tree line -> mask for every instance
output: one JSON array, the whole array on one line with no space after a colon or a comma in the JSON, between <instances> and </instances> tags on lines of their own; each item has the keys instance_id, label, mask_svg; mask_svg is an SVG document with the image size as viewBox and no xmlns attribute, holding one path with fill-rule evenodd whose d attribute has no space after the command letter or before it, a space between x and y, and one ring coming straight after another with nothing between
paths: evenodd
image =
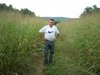
<instances>
[{"instance_id":1,"label":"tree line","mask_svg":"<svg viewBox=\"0 0 100 75\"><path fill-rule=\"evenodd\" d=\"M15 8L14 9L12 5L7 6L5 3L3 3L1 4L0 2L0 11L6 10L7 11L17 11L23 13L21 14L25 14L30 15L35 17L36 16L35 13L26 8L19 10Z\"/></svg>"},{"instance_id":2,"label":"tree line","mask_svg":"<svg viewBox=\"0 0 100 75\"><path fill-rule=\"evenodd\" d=\"M6 10L9 11L9 10L12 11L17 11L23 13L21 14L25 14L30 15L35 17L36 16L35 13L26 8L19 10L15 8L13 8L13 6L11 4L8 6L4 3L1 4L0 2L0 11ZM91 6L93 7L86 7L83 12L80 16L81 17L89 14L98 13L99 12L100 14L100 8L99 8L95 5Z\"/></svg>"},{"instance_id":3,"label":"tree line","mask_svg":"<svg viewBox=\"0 0 100 75\"><path fill-rule=\"evenodd\" d=\"M80 16L84 16L90 14L96 13L100 13L100 8L99 8L95 5L91 6L93 7L86 7L83 12Z\"/></svg>"}]
</instances>

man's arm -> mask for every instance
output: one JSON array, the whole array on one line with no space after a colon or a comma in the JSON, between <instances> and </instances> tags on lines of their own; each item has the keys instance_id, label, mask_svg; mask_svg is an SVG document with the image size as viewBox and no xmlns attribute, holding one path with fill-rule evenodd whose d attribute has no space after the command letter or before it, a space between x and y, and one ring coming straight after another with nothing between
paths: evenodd
<instances>
[{"instance_id":1,"label":"man's arm","mask_svg":"<svg viewBox=\"0 0 100 75\"><path fill-rule=\"evenodd\" d=\"M44 40L44 38L45 26L39 30L40 35L40 39L43 40Z\"/></svg>"}]
</instances>

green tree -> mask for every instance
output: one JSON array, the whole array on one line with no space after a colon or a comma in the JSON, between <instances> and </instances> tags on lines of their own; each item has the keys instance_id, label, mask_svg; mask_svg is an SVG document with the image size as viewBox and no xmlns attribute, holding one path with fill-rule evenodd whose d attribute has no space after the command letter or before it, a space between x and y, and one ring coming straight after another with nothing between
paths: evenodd
<instances>
[{"instance_id":1,"label":"green tree","mask_svg":"<svg viewBox=\"0 0 100 75\"><path fill-rule=\"evenodd\" d=\"M8 8L10 10L14 10L12 5L9 5Z\"/></svg>"},{"instance_id":2,"label":"green tree","mask_svg":"<svg viewBox=\"0 0 100 75\"><path fill-rule=\"evenodd\" d=\"M23 14L27 14L30 15L35 16L34 12L31 12L29 9L25 8L26 9L21 9L21 11Z\"/></svg>"},{"instance_id":3,"label":"green tree","mask_svg":"<svg viewBox=\"0 0 100 75\"><path fill-rule=\"evenodd\" d=\"M92 7L86 7L83 12L80 16L80 17L83 16L90 14L96 13L100 12L100 8L99 8L95 5Z\"/></svg>"},{"instance_id":4,"label":"green tree","mask_svg":"<svg viewBox=\"0 0 100 75\"><path fill-rule=\"evenodd\" d=\"M1 3L3 4L0 3L0 9L1 11L4 10L11 11L20 12L25 15L27 15L34 16L35 18L35 13L26 8L20 10L16 9L14 9L12 5L7 6L5 3Z\"/></svg>"},{"instance_id":5,"label":"green tree","mask_svg":"<svg viewBox=\"0 0 100 75\"><path fill-rule=\"evenodd\" d=\"M0 5L0 10L8 9L7 8L7 7L5 3L1 4Z\"/></svg>"}]
</instances>

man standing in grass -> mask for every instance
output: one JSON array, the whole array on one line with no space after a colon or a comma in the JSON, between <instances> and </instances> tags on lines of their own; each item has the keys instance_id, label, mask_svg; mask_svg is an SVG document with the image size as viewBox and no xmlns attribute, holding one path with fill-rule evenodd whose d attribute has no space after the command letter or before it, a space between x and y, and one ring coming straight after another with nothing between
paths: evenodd
<instances>
[{"instance_id":1,"label":"man standing in grass","mask_svg":"<svg viewBox=\"0 0 100 75\"><path fill-rule=\"evenodd\" d=\"M56 26L54 26L55 22L54 19L50 19L48 25L45 26L39 30L39 33L42 33L43 38L45 42L44 50L44 54L45 58L44 63L47 64L52 63L54 53L55 43L55 39L58 37L59 33L59 32Z\"/></svg>"}]
</instances>

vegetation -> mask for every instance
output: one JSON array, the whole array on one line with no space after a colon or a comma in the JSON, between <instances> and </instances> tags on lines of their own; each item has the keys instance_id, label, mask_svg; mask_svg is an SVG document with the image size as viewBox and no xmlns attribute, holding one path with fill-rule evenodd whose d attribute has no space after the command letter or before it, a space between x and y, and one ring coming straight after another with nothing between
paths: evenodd
<instances>
[{"instance_id":1,"label":"vegetation","mask_svg":"<svg viewBox=\"0 0 100 75\"><path fill-rule=\"evenodd\" d=\"M25 15L29 15L35 17L36 16L35 13L26 8L19 10L12 7L14 6L10 5L8 6L4 3L2 4L0 4L0 11L6 10L7 11L12 11L19 12Z\"/></svg>"},{"instance_id":2,"label":"vegetation","mask_svg":"<svg viewBox=\"0 0 100 75\"><path fill-rule=\"evenodd\" d=\"M92 7L86 7L84 11L80 16L82 17L83 15L83 17L87 15L90 15L96 13L100 13L100 8L99 8L95 5Z\"/></svg>"},{"instance_id":3,"label":"vegetation","mask_svg":"<svg viewBox=\"0 0 100 75\"><path fill-rule=\"evenodd\" d=\"M41 75L42 70L43 66L42 59L43 61L43 47L40 41L39 42L38 30L39 32L39 27L40 27L45 24L47 23L47 22L38 18L34 18L26 15L27 16L21 15L23 14L18 14L18 13L2 11L1 13L0 11L0 75L34 75L32 74L37 75Z\"/></svg>"},{"instance_id":4,"label":"vegetation","mask_svg":"<svg viewBox=\"0 0 100 75\"><path fill-rule=\"evenodd\" d=\"M91 15L89 14L88 14L85 16L78 19L76 19L64 22L59 24L60 36L56 43L56 49L55 53L56 52L54 60L54 63L50 65L48 65L46 71L45 70L45 75L100 75L100 46L99 48L100 44L100 20L99 22L100 16L99 18L100 14L100 13L95 13Z\"/></svg>"},{"instance_id":5,"label":"vegetation","mask_svg":"<svg viewBox=\"0 0 100 75\"><path fill-rule=\"evenodd\" d=\"M47 24L48 21L42 19L27 15L23 15L18 11L12 11L13 7L11 5L10 8L12 8L11 11L8 11L5 7L3 8L7 10L1 10L0 8L0 75L100 75L100 31L100 20L99 22L100 16L99 10L98 13L92 13L92 15L88 14L84 15L84 17L80 17L79 19L75 19L67 21L60 23L58 23L57 27L58 27L60 31L60 35L58 39L56 40L56 44L54 60L52 64L45 66L43 64L43 43L44 43L39 37L38 31L43 25Z\"/></svg>"}]
</instances>

